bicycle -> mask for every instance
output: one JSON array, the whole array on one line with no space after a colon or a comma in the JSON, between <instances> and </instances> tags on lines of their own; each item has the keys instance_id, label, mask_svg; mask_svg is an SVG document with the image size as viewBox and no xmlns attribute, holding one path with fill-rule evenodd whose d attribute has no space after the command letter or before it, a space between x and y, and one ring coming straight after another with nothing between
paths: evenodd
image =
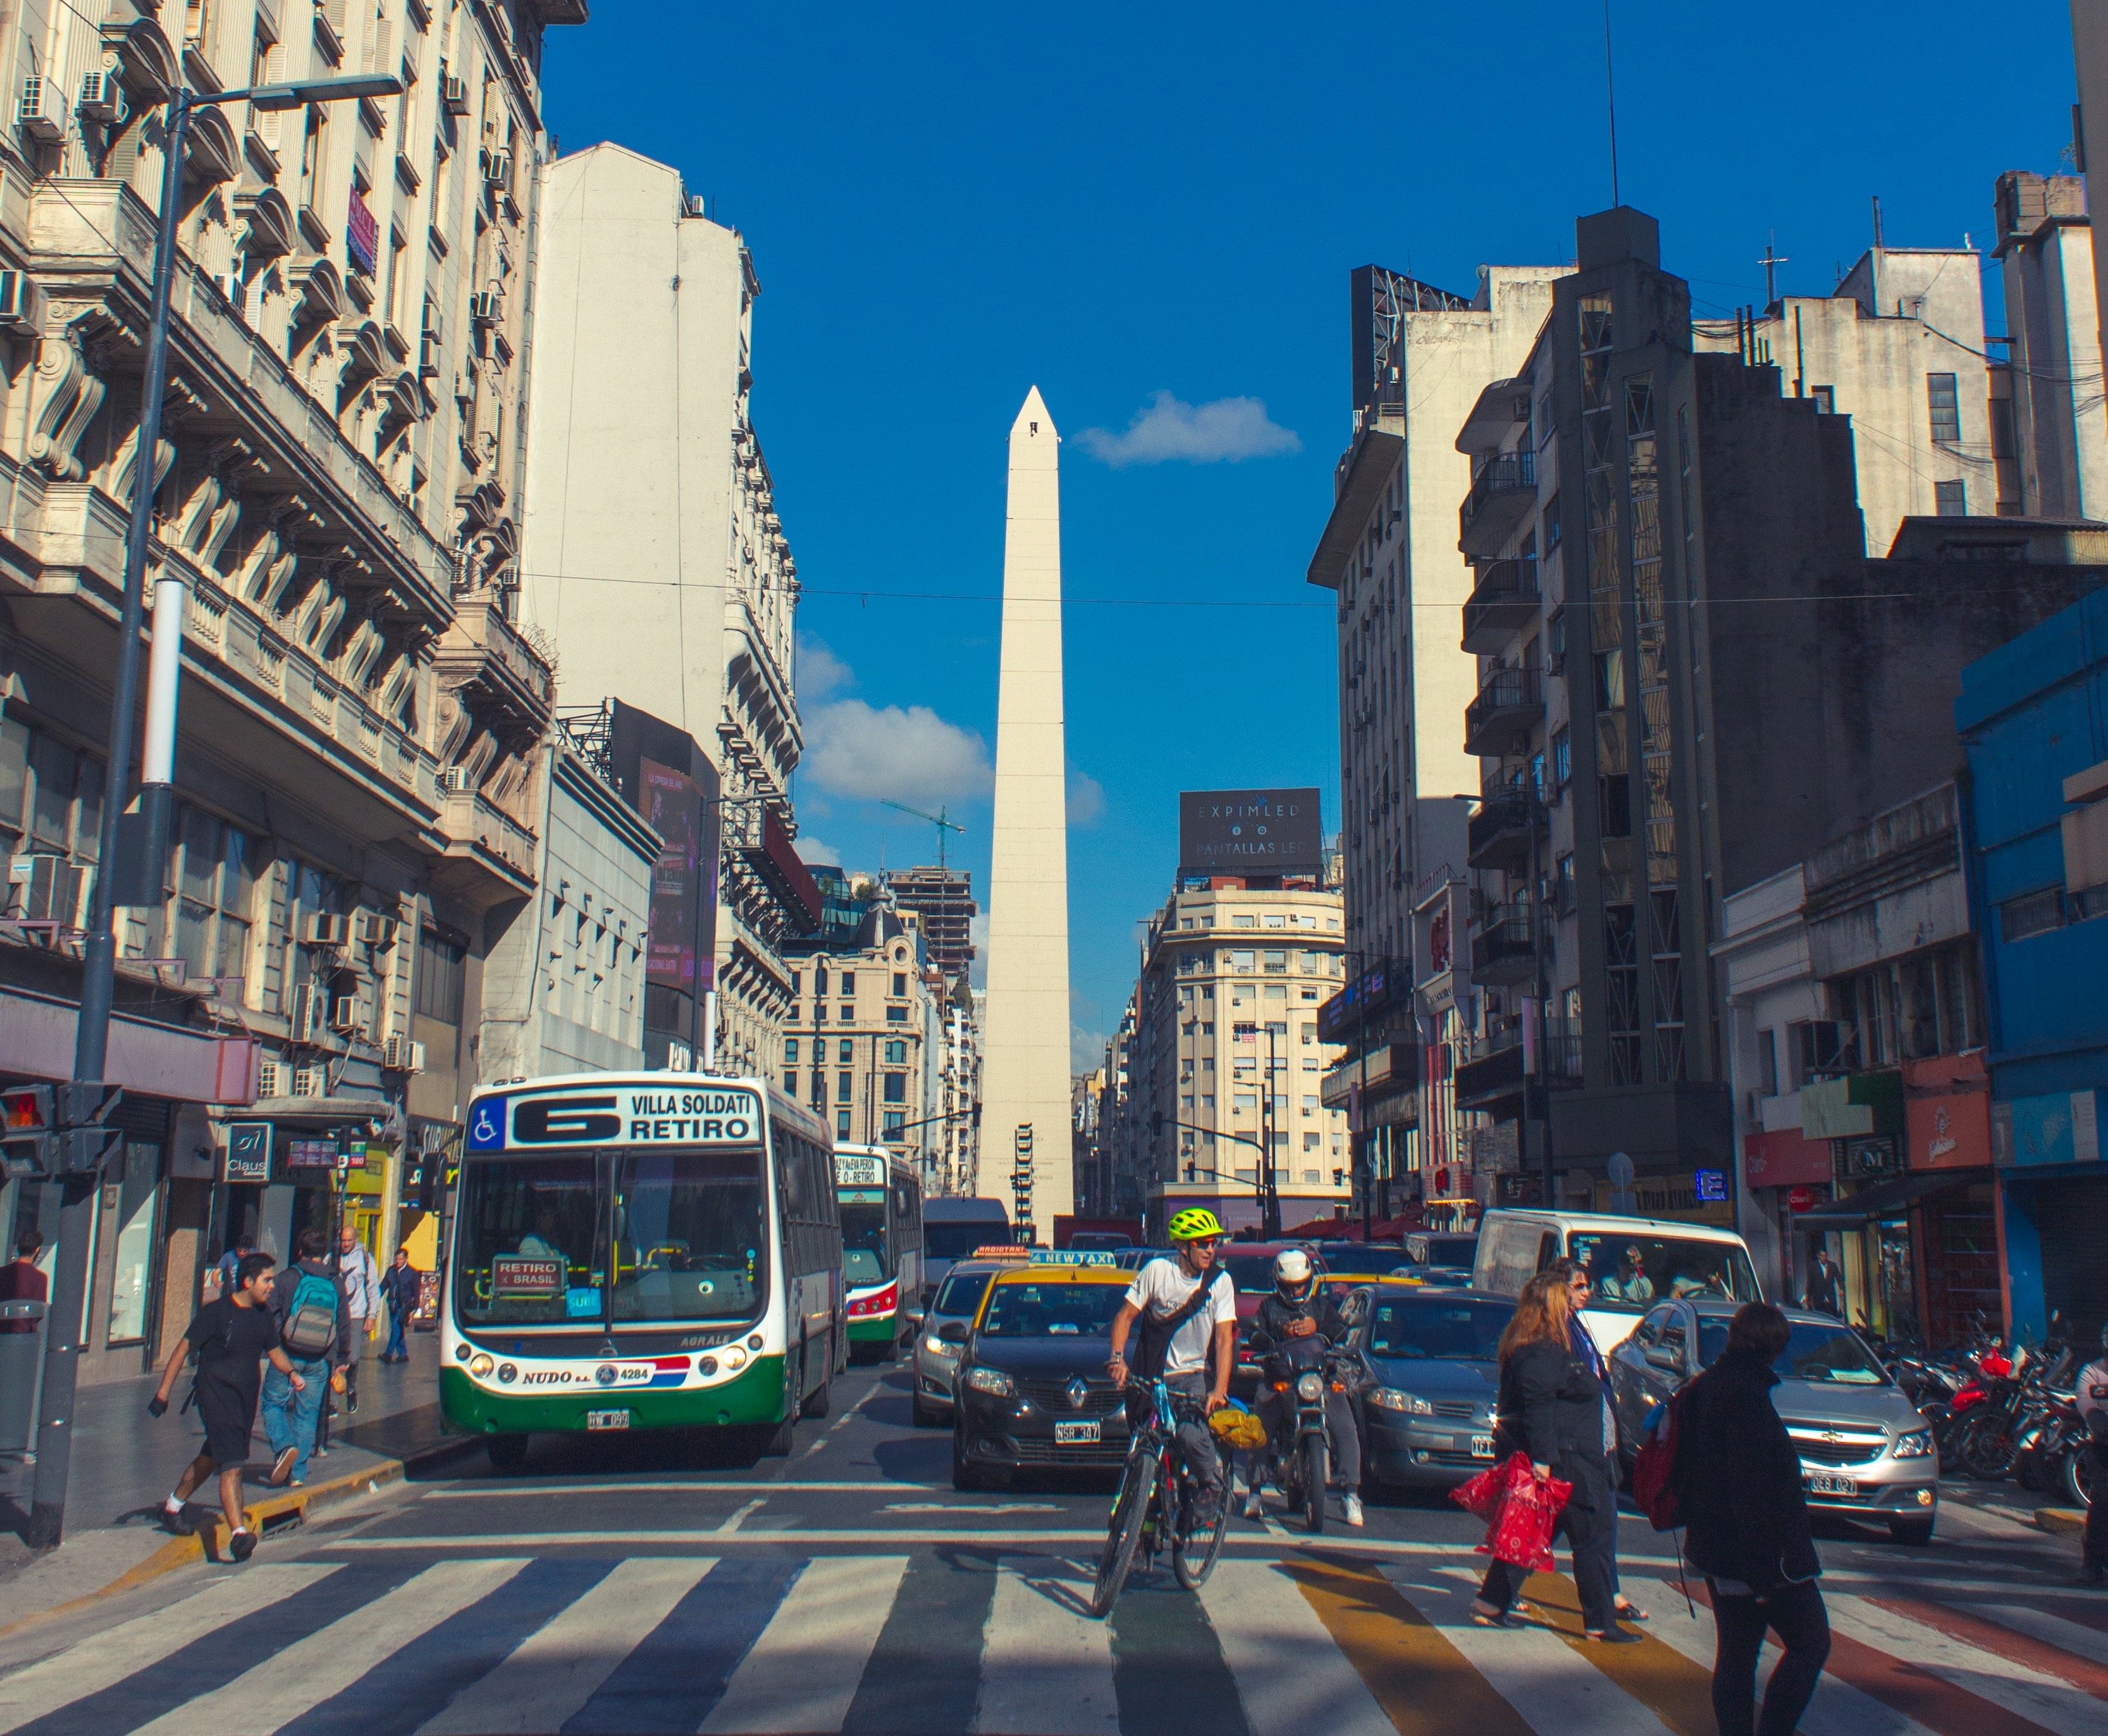
<instances>
[{"instance_id":1,"label":"bicycle","mask_svg":"<svg viewBox=\"0 0 2108 1736\"><path fill-rule=\"evenodd\" d=\"M1194 1521L1202 1486L1178 1447L1177 1428L1181 1418L1205 1422L1203 1407L1158 1380L1151 1383L1129 1382L1125 1390L1147 1395L1150 1406L1133 1434L1097 1568L1089 1607L1093 1617L1106 1617L1121 1592L1139 1550L1151 1566L1167 1542L1177 1582L1186 1590L1197 1591L1210 1575L1219 1554L1230 1518L1227 1470L1215 1523L1204 1536L1196 1535Z\"/></svg>"}]
</instances>

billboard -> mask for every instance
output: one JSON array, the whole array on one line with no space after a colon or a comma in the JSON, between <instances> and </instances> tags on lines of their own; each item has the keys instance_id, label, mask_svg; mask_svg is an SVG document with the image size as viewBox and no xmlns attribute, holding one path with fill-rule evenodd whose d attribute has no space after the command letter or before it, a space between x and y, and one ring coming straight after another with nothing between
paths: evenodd
<instances>
[{"instance_id":1,"label":"billboard","mask_svg":"<svg viewBox=\"0 0 2108 1736\"><path fill-rule=\"evenodd\" d=\"M1181 874L1265 875L1317 874L1322 866L1319 789L1312 788L1181 792L1179 868Z\"/></svg>"},{"instance_id":2,"label":"billboard","mask_svg":"<svg viewBox=\"0 0 2108 1736\"><path fill-rule=\"evenodd\" d=\"M714 956L700 953L704 899L715 867L716 849L706 834L708 815L701 788L687 774L646 758L639 761L642 816L660 834L664 845L652 875L646 965L646 982L697 996L709 988Z\"/></svg>"}]
</instances>

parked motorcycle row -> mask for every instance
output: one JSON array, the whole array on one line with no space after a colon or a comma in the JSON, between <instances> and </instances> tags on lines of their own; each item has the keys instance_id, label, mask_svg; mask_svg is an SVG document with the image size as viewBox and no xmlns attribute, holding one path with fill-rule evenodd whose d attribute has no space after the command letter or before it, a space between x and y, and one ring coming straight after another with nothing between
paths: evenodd
<instances>
[{"instance_id":1,"label":"parked motorcycle row","mask_svg":"<svg viewBox=\"0 0 2108 1736\"><path fill-rule=\"evenodd\" d=\"M1996 1482L2010 1476L2027 1490L2083 1509L2092 1500L2093 1476L2088 1431L2076 1406L2073 1383L2080 1360L2061 1336L2061 1317L2052 1315L2049 1338L2042 1345L2007 1346L1979 1331L1971 1344L1934 1352L1892 1342L1883 1358L1889 1371L1934 1428L1942 1466L1980 1481Z\"/></svg>"}]
</instances>

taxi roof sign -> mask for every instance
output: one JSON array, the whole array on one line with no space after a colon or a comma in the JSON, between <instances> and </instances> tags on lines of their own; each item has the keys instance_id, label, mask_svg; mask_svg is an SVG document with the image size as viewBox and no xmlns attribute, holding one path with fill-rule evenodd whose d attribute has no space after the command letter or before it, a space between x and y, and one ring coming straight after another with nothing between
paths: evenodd
<instances>
[{"instance_id":1,"label":"taxi roof sign","mask_svg":"<svg viewBox=\"0 0 2108 1736\"><path fill-rule=\"evenodd\" d=\"M1078 1267L1081 1266L1113 1267L1118 1264L1115 1257L1110 1252L1068 1250L1055 1251L1034 1250L1029 1253L1029 1263L1038 1266Z\"/></svg>"},{"instance_id":2,"label":"taxi roof sign","mask_svg":"<svg viewBox=\"0 0 2108 1736\"><path fill-rule=\"evenodd\" d=\"M1016 1244L991 1244L975 1248L971 1257L976 1259L1028 1259L1034 1257L1035 1250L1028 1246Z\"/></svg>"}]
</instances>

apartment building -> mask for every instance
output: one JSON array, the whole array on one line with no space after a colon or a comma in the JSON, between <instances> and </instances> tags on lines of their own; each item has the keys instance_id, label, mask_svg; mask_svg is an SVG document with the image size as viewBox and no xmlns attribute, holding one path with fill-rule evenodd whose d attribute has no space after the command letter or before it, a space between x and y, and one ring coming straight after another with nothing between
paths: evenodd
<instances>
[{"instance_id":1,"label":"apartment building","mask_svg":"<svg viewBox=\"0 0 2108 1736\"><path fill-rule=\"evenodd\" d=\"M245 1229L283 1257L297 1229L343 1213L383 1257L435 1198L469 1084L489 918L531 896L546 803L550 659L514 619L516 519L529 345L520 275L533 246L544 132L538 84L546 27L584 18L575 0L471 3L128 0L90 7L26 0L0 23L0 281L7 286L0 447L7 501L0 543L0 847L16 865L0 930L0 1067L10 1078L64 1078L70 1069L87 875L94 871L105 782L126 519L141 480L157 489L155 559L187 584L175 777L181 807L164 902L121 911L119 1008L108 1077L124 1089L125 1154L99 1209L84 1379L136 1374L188 1317L205 1253ZM154 232L163 177L159 116L170 92L364 70L396 73L405 94L267 115L238 103L197 110L185 151L164 433L148 478L137 437ZM56 1212L56 1190L16 1181L0 1198L7 1229Z\"/></svg>"},{"instance_id":2,"label":"apartment building","mask_svg":"<svg viewBox=\"0 0 2108 1736\"><path fill-rule=\"evenodd\" d=\"M971 874L966 870L939 866L920 866L887 873L885 884L897 907L917 912L930 960L949 980L966 971L977 954L971 934L980 909L973 897Z\"/></svg>"},{"instance_id":3,"label":"apartment building","mask_svg":"<svg viewBox=\"0 0 2108 1736\"><path fill-rule=\"evenodd\" d=\"M763 1068L776 1054L794 996L782 947L821 923L820 897L795 854L790 780L803 751L791 675L798 579L751 412L753 308L761 285L740 232L709 219L674 170L610 143L560 158L548 167L536 263L537 391L529 414L534 455L525 479L524 615L563 646L559 695L565 709L595 708L617 695L691 735L711 757L722 843L713 977L717 1065Z\"/></svg>"},{"instance_id":4,"label":"apartment building","mask_svg":"<svg viewBox=\"0 0 2108 1736\"><path fill-rule=\"evenodd\" d=\"M2000 497L1998 511L2029 518L2101 519L2108 515L2108 394L2104 394L2090 226L2081 178L2009 171L1998 178L1995 189L1996 251L2003 281L2008 358L1994 367L1993 434L2013 474Z\"/></svg>"}]
</instances>

